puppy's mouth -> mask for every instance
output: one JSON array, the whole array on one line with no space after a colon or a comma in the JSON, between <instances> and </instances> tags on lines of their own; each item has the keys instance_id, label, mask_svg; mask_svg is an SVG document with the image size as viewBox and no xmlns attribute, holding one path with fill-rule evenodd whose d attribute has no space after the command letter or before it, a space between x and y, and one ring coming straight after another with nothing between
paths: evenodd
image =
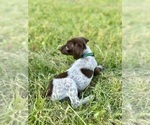
<instances>
[{"instance_id":1,"label":"puppy's mouth","mask_svg":"<svg viewBox=\"0 0 150 125\"><path fill-rule=\"evenodd\" d=\"M59 50L62 54L69 55L71 55L71 52L68 47L64 45L65 46L60 47Z\"/></svg>"}]
</instances>

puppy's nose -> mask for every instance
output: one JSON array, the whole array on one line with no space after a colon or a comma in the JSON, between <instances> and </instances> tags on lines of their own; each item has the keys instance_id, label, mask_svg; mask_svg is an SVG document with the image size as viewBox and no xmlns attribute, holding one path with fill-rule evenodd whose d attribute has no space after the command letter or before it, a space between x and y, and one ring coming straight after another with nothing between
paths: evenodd
<instances>
[{"instance_id":1,"label":"puppy's nose","mask_svg":"<svg viewBox=\"0 0 150 125\"><path fill-rule=\"evenodd\" d=\"M57 46L57 50L61 50L62 49L62 45L58 45L60 46Z\"/></svg>"}]
</instances>

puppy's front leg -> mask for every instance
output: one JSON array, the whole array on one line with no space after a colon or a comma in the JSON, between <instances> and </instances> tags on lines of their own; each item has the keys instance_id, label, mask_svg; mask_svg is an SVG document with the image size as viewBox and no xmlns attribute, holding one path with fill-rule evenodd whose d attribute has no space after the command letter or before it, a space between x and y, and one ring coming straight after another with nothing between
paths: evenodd
<instances>
[{"instance_id":1,"label":"puppy's front leg","mask_svg":"<svg viewBox=\"0 0 150 125\"><path fill-rule=\"evenodd\" d=\"M103 69L104 71L104 67L100 65L98 65L94 70L94 76L98 75Z\"/></svg>"}]
</instances>

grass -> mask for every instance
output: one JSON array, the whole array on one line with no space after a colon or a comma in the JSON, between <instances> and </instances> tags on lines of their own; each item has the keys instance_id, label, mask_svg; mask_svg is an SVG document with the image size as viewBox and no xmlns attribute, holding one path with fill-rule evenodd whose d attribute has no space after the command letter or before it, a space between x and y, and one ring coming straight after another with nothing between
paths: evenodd
<instances>
[{"instance_id":1,"label":"grass","mask_svg":"<svg viewBox=\"0 0 150 125\"><path fill-rule=\"evenodd\" d=\"M122 47L123 45L122 52L122 63L123 61L122 70L123 85L122 90L123 97L122 110L123 114L122 115L123 119L122 120L125 125L129 124L150 125L150 99L149 97L150 93L149 88L150 90L149 82L150 84L150 50L150 46L149 42L150 36L150 26L148 22L150 21L150 13L146 13L150 11L150 1L145 0L143 1L137 0L136 2L131 0L128 0L123 2L123 32Z\"/></svg>"},{"instance_id":2,"label":"grass","mask_svg":"<svg viewBox=\"0 0 150 125\"><path fill-rule=\"evenodd\" d=\"M149 35L150 37L149 27L149 10L149 0L138 1L129 0L123 1L121 13L121 0L79 0L46 0L42 1L38 0L34 1L30 0L28 9L27 1L13 0L12 1L0 0L0 19L0 76L0 81L1 85L0 90L0 124L3 125L59 125L63 124L72 125L106 125L116 125L123 124L128 125L132 124L145 125L150 125L150 102L149 97L150 93L149 88L150 74L149 70L150 64L150 52ZM74 110L67 101L58 101L54 102L43 99L40 95L45 89L49 82L54 76L67 69L74 61L72 57L68 57L63 55L58 52L58 47L62 45L69 39L76 36L82 36L86 37L90 40L89 45L94 52L97 62L105 66L105 70L101 75L94 78L91 84L82 94L83 97L93 93L96 97L96 100L89 103ZM29 66L28 63L28 55L27 38L29 38ZM29 9L29 28L28 30L27 17L27 11ZM122 38L122 53L121 50L121 36ZM123 30L123 37L121 34L121 30ZM29 90L28 87L28 80L29 82Z\"/></svg>"},{"instance_id":3,"label":"grass","mask_svg":"<svg viewBox=\"0 0 150 125\"><path fill-rule=\"evenodd\" d=\"M45 1L37 0L30 0L29 3L29 72L29 119L28 123L31 125L105 125L109 125L113 124L117 125L121 124L121 119L122 113L121 108L122 104L121 89L121 74L122 70L121 65L122 58L121 49L121 42L122 38L121 29L121 2L117 0L107 1L93 0L83 0L79 1L73 0L43 0ZM61 72L65 71L74 61L72 57L68 57L59 53L58 48L59 46L64 44L69 39L76 36L84 36L90 40L88 44L95 54L95 57L98 63L105 66L105 71L99 76L94 77L91 84L82 94L83 98L84 97L92 93L96 95L96 100L85 106L80 106L79 108L75 109L72 108L67 101L56 101L54 102L45 100L44 98L41 98L40 94L44 91L49 82L53 77Z\"/></svg>"},{"instance_id":4,"label":"grass","mask_svg":"<svg viewBox=\"0 0 150 125\"><path fill-rule=\"evenodd\" d=\"M26 4L27 5L26 1L14 0L10 1L0 0L0 8L2 8L0 11L0 65L0 85L1 83L0 92L0 124L3 125L21 125L19 124L25 125L27 124L28 116L28 96L27 92L28 88L28 67L27 36L28 36L27 29L27 8Z\"/></svg>"}]
</instances>

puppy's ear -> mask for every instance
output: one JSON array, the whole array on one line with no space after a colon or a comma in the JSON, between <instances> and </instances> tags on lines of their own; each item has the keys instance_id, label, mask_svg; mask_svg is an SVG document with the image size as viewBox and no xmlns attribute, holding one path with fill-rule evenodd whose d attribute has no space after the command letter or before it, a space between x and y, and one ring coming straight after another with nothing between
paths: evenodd
<instances>
[{"instance_id":1,"label":"puppy's ear","mask_svg":"<svg viewBox=\"0 0 150 125\"><path fill-rule=\"evenodd\" d=\"M73 49L73 55L74 59L78 59L82 56L83 52L83 49L81 45L77 44L76 43Z\"/></svg>"},{"instance_id":2,"label":"puppy's ear","mask_svg":"<svg viewBox=\"0 0 150 125\"><path fill-rule=\"evenodd\" d=\"M83 37L79 37L81 38L87 43L89 40Z\"/></svg>"}]
</instances>

